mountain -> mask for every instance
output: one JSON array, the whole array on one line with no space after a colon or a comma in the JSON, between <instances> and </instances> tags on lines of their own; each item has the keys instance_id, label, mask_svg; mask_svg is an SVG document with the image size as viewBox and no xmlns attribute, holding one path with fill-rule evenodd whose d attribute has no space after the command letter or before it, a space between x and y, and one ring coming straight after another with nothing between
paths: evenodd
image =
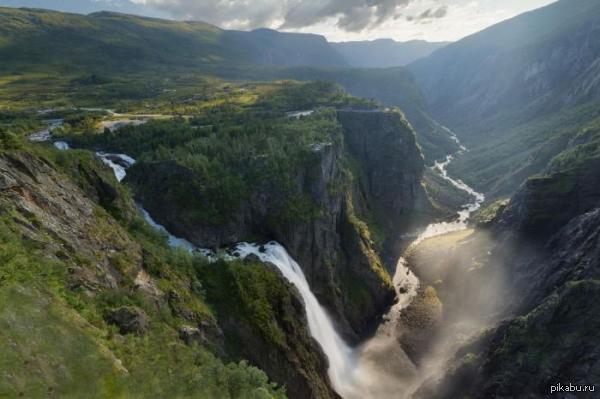
<instances>
[{"instance_id":1,"label":"mountain","mask_svg":"<svg viewBox=\"0 0 600 399\"><path fill-rule=\"evenodd\" d=\"M432 111L442 122L465 130L463 134L476 134L475 130L482 122L473 125L474 120L487 121L499 115L548 112L578 103L599 96L600 84L597 80L599 65L597 61L599 48L598 34L600 17L600 4L592 0L562 0L543 8L526 13L488 28L437 51L429 57L418 61L410 66L426 96Z\"/></svg>"},{"instance_id":2,"label":"mountain","mask_svg":"<svg viewBox=\"0 0 600 399\"><path fill-rule=\"evenodd\" d=\"M249 64L339 66L347 65L344 59L331 48L323 36L283 33L267 30L259 30L251 32L227 31L202 22L182 22L163 20L109 12L99 12L88 15L70 14L44 10L0 8L0 54L3 59L11 61L2 64L2 71L14 71L23 66L43 68L65 68L69 70L84 69L102 71L175 68L179 70L219 65L223 66Z\"/></svg>"},{"instance_id":3,"label":"mountain","mask_svg":"<svg viewBox=\"0 0 600 399\"><path fill-rule=\"evenodd\" d=\"M51 109L18 108L0 115L0 275L2 354L9 353L11 362L0 364L3 373L12 375L0 387L9 396L34 396L54 389L62 395L79 395L86 386L95 387L99 397L139 394L145 397L180 396L242 398L252 395L268 398L335 398L323 344L315 335L304 297L281 274L275 263L260 258L271 240L277 240L298 263L294 270L302 277L329 319L346 342L355 344L369 333L395 298L391 275L404 233L415 224L446 215L431 204L423 183L424 161L411 126L397 109L385 109L372 102L351 96L335 84L326 82L226 82L215 80L183 83L144 100L109 98L107 105L128 116L104 109L71 107L60 97ZM69 146L26 140L49 120L60 120L51 139L69 142ZM257 242L256 253L242 259L236 242ZM189 252L169 245L184 240L203 250ZM123 172L121 184L106 163ZM183 379L166 381L170 369ZM125 167L120 153L134 157ZM116 152L99 160L98 151ZM82 358L94 361L89 368L81 365ZM144 385L152 368L157 377ZM166 236L157 223L179 238ZM87 95L83 88L77 93L84 102ZM27 332L26 326L48 326Z\"/></svg>"},{"instance_id":4,"label":"mountain","mask_svg":"<svg viewBox=\"0 0 600 399\"><path fill-rule=\"evenodd\" d=\"M588 0L559 1L437 50L406 68L352 68L321 36L280 33L263 29L251 32L226 31L204 23L167 21L106 12L85 16L38 10L0 9L0 359L0 397L115 397L284 398L393 397L436 398L543 397L556 383L588 385L600 382L599 318L600 238L600 102L598 98L598 5ZM439 119L455 131L470 148L463 149ZM485 190L487 199L464 184L463 180Z\"/></svg>"},{"instance_id":5,"label":"mountain","mask_svg":"<svg viewBox=\"0 0 600 399\"><path fill-rule=\"evenodd\" d=\"M331 43L332 47L338 51L348 62L351 66L361 68L384 68L400 66L405 66L415 61L428 56L436 50L446 46L448 42L429 42L420 40L416 40L405 42L398 42L391 39L379 39L371 41L355 41Z\"/></svg>"},{"instance_id":6,"label":"mountain","mask_svg":"<svg viewBox=\"0 0 600 399\"><path fill-rule=\"evenodd\" d=\"M466 181L496 196L506 195L514 191L526 176L538 172L561 148L560 142L576 132L576 128L594 117L595 103L600 97L600 3L590 0L561 0L546 7L529 12L498 24L436 51L430 56L411 64L409 68L414 74L425 95L432 116L455 131L472 150L453 166L455 172L462 174Z\"/></svg>"},{"instance_id":7,"label":"mountain","mask_svg":"<svg viewBox=\"0 0 600 399\"><path fill-rule=\"evenodd\" d=\"M269 29L259 29L249 32L227 31L222 45L236 47L243 47L255 54L253 62L258 64L284 66L299 65L307 65L325 67L335 67L348 66L348 62L327 41L323 36L312 34L303 34L280 32Z\"/></svg>"}]
</instances>

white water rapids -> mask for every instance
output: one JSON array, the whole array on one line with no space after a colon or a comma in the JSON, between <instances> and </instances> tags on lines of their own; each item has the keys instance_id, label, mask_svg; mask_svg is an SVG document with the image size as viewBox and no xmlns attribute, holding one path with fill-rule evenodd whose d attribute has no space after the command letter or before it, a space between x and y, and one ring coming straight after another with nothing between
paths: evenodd
<instances>
[{"instance_id":1,"label":"white water rapids","mask_svg":"<svg viewBox=\"0 0 600 399\"><path fill-rule=\"evenodd\" d=\"M376 332L375 336L357 348L350 348L338 334L330 317L313 294L301 268L280 244L273 242L262 245L247 243L239 243L230 250L237 256L226 254L219 255L212 251L196 247L187 240L173 236L161 225L154 221L148 212L140 207L143 215L147 222L156 229L167 235L169 245L187 250L200 252L212 261L220 256L226 259L243 258L254 254L263 262L273 264L290 283L297 288L304 302L310 333L320 345L329 361L328 375L333 388L345 399L374 399L401 398L407 393L404 381L414 375L415 368L398 343L394 334L401 310L408 306L417 293L420 281L407 267L405 259L401 257L398 262L393 280L397 295L397 302L384 317L384 321ZM469 216L479 208L485 197L461 181L448 176L447 167L454 158L452 154L442 162L436 162L433 168L446 180L459 189L469 193L474 201L463 206L454 221L430 224L423 231L416 235L409 248L428 238L466 229ZM118 181L122 181L126 174L126 170L135 163L134 159L124 154L110 154L98 152L96 155L113 170ZM51 129L35 135L30 139L40 141L51 139ZM67 143L56 142L55 147L64 150L70 149ZM467 149L461 146L459 154ZM450 132L459 145L458 140L454 134Z\"/></svg>"}]
</instances>

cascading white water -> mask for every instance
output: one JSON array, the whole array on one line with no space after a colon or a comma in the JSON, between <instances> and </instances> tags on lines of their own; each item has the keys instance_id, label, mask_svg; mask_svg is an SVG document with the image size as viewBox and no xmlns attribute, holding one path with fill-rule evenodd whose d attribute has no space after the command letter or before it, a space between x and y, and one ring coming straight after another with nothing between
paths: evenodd
<instances>
[{"instance_id":1,"label":"cascading white water","mask_svg":"<svg viewBox=\"0 0 600 399\"><path fill-rule=\"evenodd\" d=\"M134 164L135 164L135 160L127 155L123 154L112 154L101 152L97 152L96 154L102 161L104 163L112 169L115 175L116 179L120 182L126 177L126 170Z\"/></svg>"},{"instance_id":2,"label":"cascading white water","mask_svg":"<svg viewBox=\"0 0 600 399\"><path fill-rule=\"evenodd\" d=\"M353 350L346 344L336 331L331 319L312 292L301 268L280 244L274 242L270 242L262 248L254 244L244 243L235 246L241 257L246 257L251 254L256 255L261 261L270 263L276 266L287 280L297 288L304 302L307 316L309 329L312 335L320 345L329 360L328 374L333 387L338 393L343 392L344 388L349 382L355 363Z\"/></svg>"}]
</instances>

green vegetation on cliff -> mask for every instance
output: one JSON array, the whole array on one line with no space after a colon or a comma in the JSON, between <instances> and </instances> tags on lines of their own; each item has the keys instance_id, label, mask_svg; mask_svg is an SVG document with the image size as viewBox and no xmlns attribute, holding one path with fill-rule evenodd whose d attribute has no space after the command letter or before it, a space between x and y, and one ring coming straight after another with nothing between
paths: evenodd
<instances>
[{"instance_id":1,"label":"green vegetation on cliff","mask_svg":"<svg viewBox=\"0 0 600 399\"><path fill-rule=\"evenodd\" d=\"M0 371L4 377L0 383L0 395L11 397L119 397L284 398L284 392L270 384L265 373L243 362L226 364L214 355L219 353L218 327L203 294L194 265L206 263L203 259L170 249L163 238L144 222L138 214L126 190L117 185L110 171L90 154L83 151L65 153L20 142L19 151L3 145L0 160L0 296L1 355ZM110 317L118 309L133 309L136 323L130 333ZM187 346L181 338L181 327L201 326L205 340Z\"/></svg>"},{"instance_id":2,"label":"green vegetation on cliff","mask_svg":"<svg viewBox=\"0 0 600 399\"><path fill-rule=\"evenodd\" d=\"M486 193L490 199L511 195L531 175L542 173L552 159L566 149L571 141L576 142L582 138L581 132L596 124L600 114L598 103L590 103L537 118L526 123L512 122L517 125L508 128L494 124L483 130L480 137L469 146L471 150L451 164L449 168L452 174L462 176L465 182ZM497 134L498 130L502 130L502 134Z\"/></svg>"},{"instance_id":3,"label":"green vegetation on cliff","mask_svg":"<svg viewBox=\"0 0 600 399\"><path fill-rule=\"evenodd\" d=\"M246 104L205 101L204 107L190 120L179 119L150 122L144 125L124 127L118 131L98 134L93 130L84 130L85 135L62 133L75 146L98 148L126 153L137 159L139 163L130 170L136 186L136 176L146 173L144 166L156 163L174 162L184 170L187 177L180 181L175 175L169 187L163 187L173 203L191 219L219 225L225 223L239 207L248 202L256 187L266 183L278 189L285 204L279 214L271 215L274 223L307 218L319 211L297 188L292 178L299 164L309 164L317 159L315 149L321 145L330 145L341 138L334 111L319 108L323 106L344 106L358 103L357 99L346 95L330 83L305 83L283 82L275 90L270 85L246 92L250 100ZM311 117L287 117L285 111L308 110L316 111ZM198 199L202 199L203 207L194 205Z\"/></svg>"}]
</instances>

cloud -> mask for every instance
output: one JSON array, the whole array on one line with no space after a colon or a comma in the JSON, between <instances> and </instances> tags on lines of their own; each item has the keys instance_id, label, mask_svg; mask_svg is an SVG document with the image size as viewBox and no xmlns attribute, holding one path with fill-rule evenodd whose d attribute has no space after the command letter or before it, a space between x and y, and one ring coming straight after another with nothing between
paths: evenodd
<instances>
[{"instance_id":1,"label":"cloud","mask_svg":"<svg viewBox=\"0 0 600 399\"><path fill-rule=\"evenodd\" d=\"M396 19L407 7L422 0L131 0L136 3L148 5L169 13L176 19L200 20L210 22L226 28L232 28L251 29L259 27L272 27L291 30L304 28L333 19L334 23L340 30L348 32L358 32L378 27L387 21ZM414 18L419 20L441 18L447 14L447 6L428 9ZM427 0L431 3L439 0Z\"/></svg>"}]
</instances>

